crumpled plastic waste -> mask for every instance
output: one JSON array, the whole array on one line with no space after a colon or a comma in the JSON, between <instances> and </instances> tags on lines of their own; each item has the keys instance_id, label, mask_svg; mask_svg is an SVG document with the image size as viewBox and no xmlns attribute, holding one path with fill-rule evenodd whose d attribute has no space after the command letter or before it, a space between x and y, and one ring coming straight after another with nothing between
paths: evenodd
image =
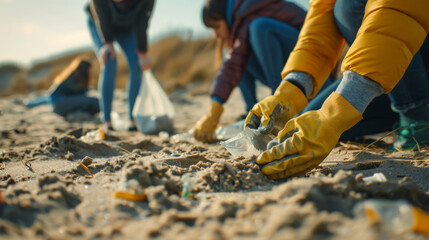
<instances>
[{"instance_id":1,"label":"crumpled plastic waste","mask_svg":"<svg viewBox=\"0 0 429 240\"><path fill-rule=\"evenodd\" d=\"M216 131L216 139L221 140L227 140L235 136L243 131L244 127L245 120L241 120L237 122L232 124L225 127L219 127Z\"/></svg>"},{"instance_id":2,"label":"crumpled plastic waste","mask_svg":"<svg viewBox=\"0 0 429 240\"><path fill-rule=\"evenodd\" d=\"M233 137L234 137L242 131L244 127L244 120L242 120L225 127L218 127L215 133L214 139L221 140L227 140ZM172 143L176 143L184 141L191 142L196 142L195 138L194 137L194 130L193 128L186 132L177 134L171 137L171 141Z\"/></svg>"},{"instance_id":3,"label":"crumpled plastic waste","mask_svg":"<svg viewBox=\"0 0 429 240\"><path fill-rule=\"evenodd\" d=\"M267 145L275 136L272 134L261 134L257 129L252 129L246 128L243 132L244 124L244 119L233 124L223 127L218 128L215 133L215 139L220 140L227 140L219 143L224 147L235 157L241 156L248 157L254 155L258 155L267 150ZM193 128L187 132L177 134L171 137L170 142L173 143L177 143L185 141L191 143L196 141L194 137L194 130Z\"/></svg>"},{"instance_id":4,"label":"crumpled plastic waste","mask_svg":"<svg viewBox=\"0 0 429 240\"><path fill-rule=\"evenodd\" d=\"M363 181L367 183L378 182L387 182L387 179L383 173L374 173L373 176L364 177L363 180Z\"/></svg>"},{"instance_id":5,"label":"crumpled plastic waste","mask_svg":"<svg viewBox=\"0 0 429 240\"><path fill-rule=\"evenodd\" d=\"M105 140L105 135L103 130L101 129L98 129L91 131L87 133L81 137L79 139L84 142L89 143L102 140Z\"/></svg>"},{"instance_id":6,"label":"crumpled plastic waste","mask_svg":"<svg viewBox=\"0 0 429 240\"><path fill-rule=\"evenodd\" d=\"M249 157L253 155L258 155L267 150L267 145L275 136L271 134L263 134L258 131L259 130L247 128L234 137L226 141L221 142L221 145L227 149L234 157L240 156Z\"/></svg>"},{"instance_id":7,"label":"crumpled plastic waste","mask_svg":"<svg viewBox=\"0 0 429 240\"><path fill-rule=\"evenodd\" d=\"M195 198L195 197L192 193L193 188L194 190L195 184L189 175L190 174L185 174L183 175L182 175L183 189L182 187L181 197L184 198Z\"/></svg>"},{"instance_id":8,"label":"crumpled plastic waste","mask_svg":"<svg viewBox=\"0 0 429 240\"><path fill-rule=\"evenodd\" d=\"M127 130L129 126L130 121L121 114L117 112L112 112L111 115L113 128L116 130Z\"/></svg>"},{"instance_id":9,"label":"crumpled plastic waste","mask_svg":"<svg viewBox=\"0 0 429 240\"><path fill-rule=\"evenodd\" d=\"M396 201L381 199L371 199L360 202L356 204L353 210L355 216L362 218L366 218L370 223L377 223L390 230L398 233L409 232L411 231L427 235L429 236L429 213L426 212L410 204L404 200L396 200Z\"/></svg>"},{"instance_id":10,"label":"crumpled plastic waste","mask_svg":"<svg viewBox=\"0 0 429 240\"><path fill-rule=\"evenodd\" d=\"M177 143L185 141L186 142L196 142L196 139L194 137L194 130L192 127L192 129L186 132L173 135L170 139L170 142L173 143Z\"/></svg>"}]
</instances>

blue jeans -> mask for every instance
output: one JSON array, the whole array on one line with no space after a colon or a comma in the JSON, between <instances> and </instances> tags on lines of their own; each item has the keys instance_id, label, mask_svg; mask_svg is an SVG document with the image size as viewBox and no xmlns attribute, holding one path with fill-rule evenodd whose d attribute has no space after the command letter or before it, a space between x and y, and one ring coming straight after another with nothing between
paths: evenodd
<instances>
[{"instance_id":1,"label":"blue jeans","mask_svg":"<svg viewBox=\"0 0 429 240\"><path fill-rule=\"evenodd\" d=\"M238 85L242 93L246 106L246 110L248 113L258 101L256 95L256 79L273 90L271 91L274 92L282 80L280 74L289 55L296 43L299 35L299 30L286 23L282 22L278 20L266 17L259 17L251 22L249 26L249 43L251 47L251 53L248 59L247 65L245 70Z\"/></svg>"},{"instance_id":2,"label":"blue jeans","mask_svg":"<svg viewBox=\"0 0 429 240\"><path fill-rule=\"evenodd\" d=\"M268 17L259 17L251 22L249 26L249 42L252 50L248 60L246 68L238 85L242 93L246 106L246 111L249 112L258 101L256 95L256 79L271 89L273 94L282 81L281 72L290 54L294 48L298 38L299 30L284 22ZM332 81L328 78L327 85Z\"/></svg>"},{"instance_id":3,"label":"blue jeans","mask_svg":"<svg viewBox=\"0 0 429 240\"><path fill-rule=\"evenodd\" d=\"M97 98L88 96L84 94L79 94L77 95L69 95L55 96L51 96L52 102L53 112L64 117L66 117L69 113L77 111L82 111L93 115L99 112L100 110L99 106L99 102Z\"/></svg>"},{"instance_id":4,"label":"blue jeans","mask_svg":"<svg viewBox=\"0 0 429 240\"><path fill-rule=\"evenodd\" d=\"M248 59L247 65L245 70L238 85L241 91L246 104L246 112L250 111L254 105L258 102L256 95L256 79L270 88L274 92L282 80L280 74L289 55L292 51L298 39L299 30L284 22L274 19L266 17L259 17L251 22L249 26L249 43L251 47L251 53Z\"/></svg>"},{"instance_id":5,"label":"blue jeans","mask_svg":"<svg viewBox=\"0 0 429 240\"><path fill-rule=\"evenodd\" d=\"M26 104L27 107L30 108L45 104L51 105L53 109L53 112L64 117L65 117L70 113L77 111L81 111L86 112L92 115L96 114L100 111L99 106L99 102L97 98L88 96L89 95L84 94L68 95L64 95L56 93L50 93L52 94L47 94L39 96L33 99L30 99Z\"/></svg>"},{"instance_id":6,"label":"blue jeans","mask_svg":"<svg viewBox=\"0 0 429 240\"><path fill-rule=\"evenodd\" d=\"M115 41L119 44L125 55L129 69L129 80L127 85L128 103L128 115L130 120L133 120L132 111L140 88L142 76L142 72L139 66L138 59L136 36L134 30L126 33L115 36ZM100 100L100 107L103 113L104 121L110 121L111 119L112 104L115 86L115 82L117 67L117 57L113 59L109 58L106 64L101 67L99 82ZM103 45L99 35L99 34L93 21L89 18L88 24L95 50L97 54Z\"/></svg>"}]
</instances>

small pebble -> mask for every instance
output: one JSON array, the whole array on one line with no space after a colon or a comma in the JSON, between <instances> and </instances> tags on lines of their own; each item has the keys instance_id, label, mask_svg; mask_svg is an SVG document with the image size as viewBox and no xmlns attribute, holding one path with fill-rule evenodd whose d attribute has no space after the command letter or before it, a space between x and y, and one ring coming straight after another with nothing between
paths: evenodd
<instances>
[{"instance_id":1,"label":"small pebble","mask_svg":"<svg viewBox=\"0 0 429 240\"><path fill-rule=\"evenodd\" d=\"M70 152L69 152L64 156L65 158L66 159L70 161L73 161L74 159L74 154Z\"/></svg>"},{"instance_id":2,"label":"small pebble","mask_svg":"<svg viewBox=\"0 0 429 240\"><path fill-rule=\"evenodd\" d=\"M89 166L93 161L94 160L90 157L86 156L82 159L82 163L86 166Z\"/></svg>"}]
</instances>

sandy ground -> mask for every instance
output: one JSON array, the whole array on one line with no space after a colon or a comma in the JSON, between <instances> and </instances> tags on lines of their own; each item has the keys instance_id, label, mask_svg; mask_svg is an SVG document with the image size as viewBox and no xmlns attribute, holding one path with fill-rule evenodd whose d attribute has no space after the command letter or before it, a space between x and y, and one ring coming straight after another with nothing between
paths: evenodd
<instances>
[{"instance_id":1,"label":"sandy ground","mask_svg":"<svg viewBox=\"0 0 429 240\"><path fill-rule=\"evenodd\" d=\"M7 239L242 239L426 239L423 235L398 231L391 227L369 222L353 215L353 207L364 200L376 198L397 200L404 199L429 212L429 156L427 151L387 153L374 149L360 153L350 144L336 147L322 165L307 176L281 181L273 181L266 178L260 173L254 157L233 158L219 143L207 144L185 141L174 143L167 136L146 136L138 132L116 131L106 133L108 139L91 143L85 143L79 139L84 133L101 126L100 120L77 113L66 119L53 114L49 106L40 106L29 110L22 104L25 96L14 96L0 99L0 193L0 239ZM177 113L175 125L177 133L188 131L206 111L209 103L207 95L190 97L187 90L172 94ZM239 94L236 90L225 108L222 125L231 124L245 111ZM135 202L112 197L114 191L132 187L145 191L147 201ZM125 92L117 91L113 111L126 112ZM361 178L382 172L389 182L366 184ZM79 161L86 162L93 178L79 165ZM181 196L187 186L191 190L189 199Z\"/></svg>"}]
</instances>

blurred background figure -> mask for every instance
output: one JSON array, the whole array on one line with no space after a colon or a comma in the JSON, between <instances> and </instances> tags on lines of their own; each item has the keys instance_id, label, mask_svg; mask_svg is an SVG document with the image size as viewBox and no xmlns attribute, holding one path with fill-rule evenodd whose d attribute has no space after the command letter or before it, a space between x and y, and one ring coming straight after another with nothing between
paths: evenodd
<instances>
[{"instance_id":1,"label":"blurred background figure","mask_svg":"<svg viewBox=\"0 0 429 240\"><path fill-rule=\"evenodd\" d=\"M147 30L155 0L90 0L89 4L87 8L89 18L88 25L92 40L101 65L99 84L100 106L107 129L113 130L111 119L112 102L114 93L117 64L117 60L114 47L114 42L118 43L125 55L129 69L129 80L127 85L128 101L128 115L130 122L128 131L136 131L136 125L132 115L134 104L139 91L142 77L142 71L150 69L151 65L151 61L147 54L148 49L147 46Z\"/></svg>"},{"instance_id":2,"label":"blurred background figure","mask_svg":"<svg viewBox=\"0 0 429 240\"><path fill-rule=\"evenodd\" d=\"M246 104L247 112L257 103L256 92L256 78L274 91L282 80L280 73L290 53L294 47L305 18L306 12L294 3L277 0L268 0L264 1L250 0L246 1L240 0L208 0L202 10L202 19L205 25L213 30L219 42L218 57L219 59L224 45L228 50L228 55L213 84L211 92L211 105L208 113L202 117L195 127L195 139L202 141L209 142L213 140L213 134L223 110L222 104L226 102L235 86L239 86Z\"/></svg>"},{"instance_id":3,"label":"blurred background figure","mask_svg":"<svg viewBox=\"0 0 429 240\"><path fill-rule=\"evenodd\" d=\"M51 104L54 112L64 117L71 113L78 111L85 112L91 115L93 115L99 112L99 104L98 99L87 95L89 80L89 71L92 64L88 61L77 57L72 63L59 74L55 78L47 95L42 95L36 98L27 100L28 101L24 104L29 108L35 107L44 104Z\"/></svg>"}]
</instances>

